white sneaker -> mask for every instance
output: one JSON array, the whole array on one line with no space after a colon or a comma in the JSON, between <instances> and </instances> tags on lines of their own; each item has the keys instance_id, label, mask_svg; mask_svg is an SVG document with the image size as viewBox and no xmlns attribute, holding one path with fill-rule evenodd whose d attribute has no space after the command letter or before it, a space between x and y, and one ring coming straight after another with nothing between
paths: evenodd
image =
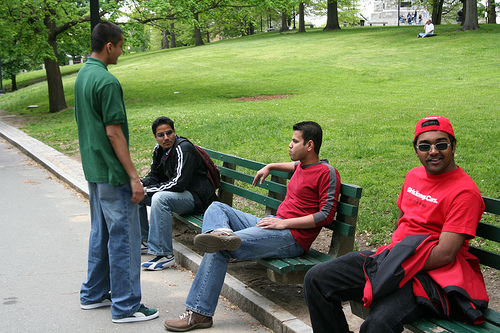
<instances>
[{"instance_id":1,"label":"white sneaker","mask_svg":"<svg viewBox=\"0 0 500 333\"><path fill-rule=\"evenodd\" d=\"M153 259L149 261L145 262L142 263L141 266L146 269L151 270L161 270L167 268L173 268L175 265L175 259L174 255L169 255L167 256L157 256Z\"/></svg>"},{"instance_id":2,"label":"white sneaker","mask_svg":"<svg viewBox=\"0 0 500 333\"><path fill-rule=\"evenodd\" d=\"M132 315L124 318L114 319L111 320L115 323L122 323L137 322L150 320L158 317L160 312L156 309L147 308L142 304L141 304L139 309Z\"/></svg>"},{"instance_id":3,"label":"white sneaker","mask_svg":"<svg viewBox=\"0 0 500 333\"><path fill-rule=\"evenodd\" d=\"M81 304L81 308L85 310L97 309L98 308L111 306L112 304L109 293L104 299L99 302L90 304Z\"/></svg>"}]
</instances>

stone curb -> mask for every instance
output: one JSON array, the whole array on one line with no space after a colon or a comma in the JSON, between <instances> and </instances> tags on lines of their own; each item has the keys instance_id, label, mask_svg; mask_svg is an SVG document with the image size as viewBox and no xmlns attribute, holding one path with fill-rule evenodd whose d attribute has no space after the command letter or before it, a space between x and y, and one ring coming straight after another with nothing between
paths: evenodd
<instances>
[{"instance_id":1,"label":"stone curb","mask_svg":"<svg viewBox=\"0 0 500 333\"><path fill-rule=\"evenodd\" d=\"M312 328L290 313L227 273L221 295L251 315L263 324L278 333L312 333ZM0 136L19 149L28 156L39 163L61 180L83 195L88 199L88 186L85 180L81 164L39 141L29 136L20 130L0 121ZM178 263L191 271L196 272L203 258L195 252L173 239L174 252Z\"/></svg>"}]
</instances>

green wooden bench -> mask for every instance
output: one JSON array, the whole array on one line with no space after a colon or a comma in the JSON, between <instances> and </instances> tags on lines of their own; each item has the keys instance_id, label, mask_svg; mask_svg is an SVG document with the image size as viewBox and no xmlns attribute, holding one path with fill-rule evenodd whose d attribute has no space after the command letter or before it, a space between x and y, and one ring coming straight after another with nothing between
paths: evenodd
<instances>
[{"instance_id":1,"label":"green wooden bench","mask_svg":"<svg viewBox=\"0 0 500 333\"><path fill-rule=\"evenodd\" d=\"M478 325L469 324L465 322L457 320L452 320L436 317L425 317L404 326L410 330L416 332L436 333L437 332L461 332L465 333L480 332L500 332L500 313L494 311L490 309L483 311L486 318L486 322L482 324ZM485 213L482 220L477 227L477 240L475 244L488 240L492 243L500 244L500 227L487 222L490 220L495 220L500 223L500 200L486 197L482 197L485 203ZM500 270L500 253L497 251L493 251L481 248L477 246L471 245L469 251L479 259L481 264L495 269ZM354 314L362 318L366 318L369 310L365 309L361 303L357 302L351 301L351 309Z\"/></svg>"},{"instance_id":2,"label":"green wooden bench","mask_svg":"<svg viewBox=\"0 0 500 333\"><path fill-rule=\"evenodd\" d=\"M279 260L275 259L261 259L257 261L267 268L268 276L272 281L284 283L302 283L305 273L316 264L344 254L353 250L359 202L362 190L359 186L342 183L337 210L337 216L335 221L327 227L333 231L330 249L328 254L313 250L299 257ZM291 178L292 173L273 171L263 184L256 188L251 185L253 181L256 171L260 170L266 164L203 148L219 167L221 175L221 185L218 195L221 202L233 206L234 195L247 199L252 204L259 204L259 210L263 216L275 214L279 205L285 197L287 180ZM203 216L193 215L181 215L173 213L174 219L188 225L196 230L201 231L203 220Z\"/></svg>"}]
</instances>

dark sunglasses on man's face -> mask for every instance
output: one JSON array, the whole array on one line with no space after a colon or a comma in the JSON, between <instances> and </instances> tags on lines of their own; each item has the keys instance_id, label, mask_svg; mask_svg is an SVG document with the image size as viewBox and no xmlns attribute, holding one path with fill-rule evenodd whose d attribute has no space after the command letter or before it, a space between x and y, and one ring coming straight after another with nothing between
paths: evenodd
<instances>
[{"instance_id":1,"label":"dark sunglasses on man's face","mask_svg":"<svg viewBox=\"0 0 500 333\"><path fill-rule=\"evenodd\" d=\"M166 135L168 136L172 135L174 131L172 130L167 130L169 131L157 133L156 136L160 138L162 138Z\"/></svg>"},{"instance_id":2,"label":"dark sunglasses on man's face","mask_svg":"<svg viewBox=\"0 0 500 333\"><path fill-rule=\"evenodd\" d=\"M433 145L425 143L419 144L417 147L420 151L425 152L426 152L430 151L432 147L436 147L434 148L439 151L443 151L447 149L451 144L446 142L441 142L434 145Z\"/></svg>"}]
</instances>

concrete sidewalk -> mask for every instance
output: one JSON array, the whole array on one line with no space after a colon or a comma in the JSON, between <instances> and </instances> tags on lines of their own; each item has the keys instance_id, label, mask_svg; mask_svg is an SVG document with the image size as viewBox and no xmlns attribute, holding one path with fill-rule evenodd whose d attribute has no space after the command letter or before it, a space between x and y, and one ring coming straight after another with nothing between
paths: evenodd
<instances>
[{"instance_id":1,"label":"concrete sidewalk","mask_svg":"<svg viewBox=\"0 0 500 333\"><path fill-rule=\"evenodd\" d=\"M17 206L22 199L34 208L24 210L23 214L11 213L12 222L2 221L1 247L5 256L12 258L8 253L14 251L30 251L33 256L26 255L26 260L2 260L0 278L0 291L5 310L10 309L7 305L21 302L16 296L10 296L6 291L18 290L13 294L25 292L26 296L21 310L8 314L2 309L0 316L1 326L11 332L24 330L47 331L50 327L56 331L82 331L117 330L124 331L141 329L163 329L163 321L181 314L184 310L183 305L192 282L192 273L180 268L158 272L143 272L141 279L145 306L160 308L160 319L138 324L117 325L111 323L109 310L84 311L79 309L78 293L80 285L86 274L89 220L88 204L72 215L57 214L52 218L61 219L52 231L59 237L54 240L47 239L42 245L32 239L34 234L52 234L36 221L47 219L50 203L45 203L39 195L39 189L31 193L26 189L2 199L2 210ZM228 332L267 331L259 325L248 314L276 332L312 332L311 327L227 273L222 295L242 310L238 310L232 304L221 299L214 318L214 326L209 332ZM21 131L0 121L0 135L82 195L88 198L88 189L80 163L25 134ZM201 256L174 240L174 249L177 264L193 272L199 267ZM12 154L5 154L7 143L0 142L2 152L1 163L8 165ZM31 302L29 288L45 290L35 302ZM57 203L63 205L79 198L67 194L63 197L58 197ZM50 292L51 286L64 287L68 291L56 295ZM68 222L73 218L78 219L78 231L73 230L76 226ZM29 282L31 275L43 279L37 283ZM15 267L19 274L10 274L8 267ZM79 268L73 268L68 272L68 266L77 263ZM37 321L45 321L42 325L37 327ZM4 230L14 233L8 237ZM58 232L68 236L61 238ZM80 329L82 321L86 325ZM2 170L2 179L6 176Z\"/></svg>"}]
</instances>

